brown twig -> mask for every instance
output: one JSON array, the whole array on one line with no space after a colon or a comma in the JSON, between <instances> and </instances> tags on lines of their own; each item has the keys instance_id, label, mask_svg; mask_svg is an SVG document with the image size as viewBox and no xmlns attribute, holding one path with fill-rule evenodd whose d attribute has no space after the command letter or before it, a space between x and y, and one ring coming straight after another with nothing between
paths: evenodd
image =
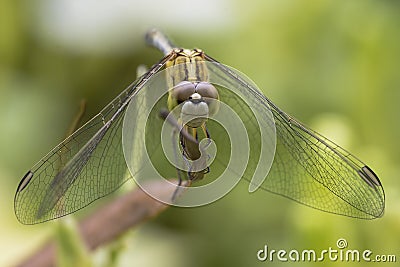
<instances>
[{"instance_id":1,"label":"brown twig","mask_svg":"<svg viewBox=\"0 0 400 267\"><path fill-rule=\"evenodd\" d=\"M79 224L79 232L86 245L89 250L93 250L101 245L105 244L113 240L129 229L157 215L166 209L167 205L155 200L138 188L118 198L100 209L90 216L83 220ZM37 267L55 266L56 262L56 247L54 241L49 241L33 255L17 266L23 267ZM171 186L166 188L161 182L150 184L152 191L164 196L172 196Z\"/></svg>"}]
</instances>

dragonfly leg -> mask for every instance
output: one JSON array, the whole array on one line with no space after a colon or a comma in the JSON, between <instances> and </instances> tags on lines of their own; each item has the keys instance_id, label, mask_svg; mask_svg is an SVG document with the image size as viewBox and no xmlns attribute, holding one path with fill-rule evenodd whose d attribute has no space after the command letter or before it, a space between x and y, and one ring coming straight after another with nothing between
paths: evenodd
<instances>
[{"instance_id":1,"label":"dragonfly leg","mask_svg":"<svg viewBox=\"0 0 400 267\"><path fill-rule=\"evenodd\" d=\"M206 137L210 139L211 137L209 132L205 124L204 124L201 126L204 133Z\"/></svg>"},{"instance_id":2,"label":"dragonfly leg","mask_svg":"<svg viewBox=\"0 0 400 267\"><path fill-rule=\"evenodd\" d=\"M206 174L210 172L210 167L209 166L205 169L204 174Z\"/></svg>"}]
</instances>

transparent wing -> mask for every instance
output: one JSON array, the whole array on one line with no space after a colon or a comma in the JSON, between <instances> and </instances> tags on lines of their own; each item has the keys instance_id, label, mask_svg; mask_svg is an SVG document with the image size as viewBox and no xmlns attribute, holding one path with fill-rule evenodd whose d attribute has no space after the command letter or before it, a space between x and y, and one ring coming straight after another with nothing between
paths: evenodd
<instances>
[{"instance_id":1,"label":"transparent wing","mask_svg":"<svg viewBox=\"0 0 400 267\"><path fill-rule=\"evenodd\" d=\"M17 189L14 201L14 207L17 218L23 224L34 224L57 218L74 212L86 206L92 202L112 192L130 178L123 154L122 145L122 129L123 115L130 100L157 71L163 67L168 59L168 55L135 82L134 82L92 119L57 146L27 172L21 181Z\"/></svg>"},{"instance_id":2,"label":"transparent wing","mask_svg":"<svg viewBox=\"0 0 400 267\"><path fill-rule=\"evenodd\" d=\"M272 105L277 131L277 147L274 161L270 174L262 188L285 196L315 208L352 217L370 219L382 216L384 208L384 192L380 181L370 168L348 152L337 145L291 118L276 107Z\"/></svg>"},{"instance_id":3,"label":"transparent wing","mask_svg":"<svg viewBox=\"0 0 400 267\"><path fill-rule=\"evenodd\" d=\"M233 80L247 88L248 99L252 99L250 105L263 106L268 105L272 112L275 122L277 140L274 160L270 171L261 188L289 198L311 207L332 213L366 219L373 219L383 215L385 198L383 188L378 178L369 167L348 152L326 138L308 128L285 113L259 91L246 82L246 78L219 63L210 57L206 58L217 64L222 72L221 79ZM261 123L267 124L269 120L261 121ZM252 177L243 177L250 181ZM268 125L261 125L261 127L271 127Z\"/></svg>"},{"instance_id":4,"label":"transparent wing","mask_svg":"<svg viewBox=\"0 0 400 267\"><path fill-rule=\"evenodd\" d=\"M129 177L124 177L126 169L122 155L121 138L121 117L123 109L112 123L106 123L112 113L120 104L119 97L86 124L56 147L30 170L21 182L15 197L15 212L19 221L25 224L33 224L63 216L84 207L93 201L111 192L125 181Z\"/></svg>"}]
</instances>

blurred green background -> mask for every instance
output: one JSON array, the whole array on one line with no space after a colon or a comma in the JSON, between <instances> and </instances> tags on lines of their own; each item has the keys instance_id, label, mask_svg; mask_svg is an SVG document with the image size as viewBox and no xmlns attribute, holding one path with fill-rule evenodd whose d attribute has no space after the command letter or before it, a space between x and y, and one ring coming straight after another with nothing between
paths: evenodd
<instances>
[{"instance_id":1,"label":"blurred green background","mask_svg":"<svg viewBox=\"0 0 400 267\"><path fill-rule=\"evenodd\" d=\"M171 1L153 0L147 1L3 0L0 9L0 201L1 205L0 236L0 266L13 265L37 249L47 238L57 236L58 221L32 226L18 224L13 212L13 196L20 179L32 165L63 139L82 98L87 100L86 121L109 102L135 78L136 68L139 64L153 65L162 57L160 53L144 45L143 34L150 27L160 27L181 46L202 48L212 57L245 73L280 107L314 129L351 151L374 169L384 185L387 201L385 215L381 219L367 221L332 215L305 207L287 199L261 191L248 195L245 181L224 198L210 205L193 209L171 208L160 216L128 233L122 238L88 256L96 266L189 266L280 266L286 264L278 261L259 262L255 254L266 245L271 249L313 249L317 251L335 247L339 237L347 240L349 249L372 250L374 254L394 254L399 258L400 238L400 165L400 126L398 117L400 113L400 2L387 0L315 1L281 0L255 1ZM324 266L360 266L364 263L344 263L325 260ZM80 212L81 216L109 201L110 197ZM313 266L321 263L294 263L298 266Z\"/></svg>"}]
</instances>

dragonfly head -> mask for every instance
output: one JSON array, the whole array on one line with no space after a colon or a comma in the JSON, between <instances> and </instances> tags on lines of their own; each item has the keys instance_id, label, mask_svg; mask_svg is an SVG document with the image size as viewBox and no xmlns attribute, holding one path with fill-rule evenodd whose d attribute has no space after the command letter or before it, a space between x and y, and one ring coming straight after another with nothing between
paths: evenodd
<instances>
[{"instance_id":1,"label":"dragonfly head","mask_svg":"<svg viewBox=\"0 0 400 267\"><path fill-rule=\"evenodd\" d=\"M181 118L184 124L188 125L189 127L196 128L201 126L207 119L210 115L215 114L218 110L218 103L219 95L217 89L211 84L207 82L202 82L194 83L196 82L182 81L169 92L168 105L169 109L171 110L180 104L181 112Z\"/></svg>"}]
</instances>

